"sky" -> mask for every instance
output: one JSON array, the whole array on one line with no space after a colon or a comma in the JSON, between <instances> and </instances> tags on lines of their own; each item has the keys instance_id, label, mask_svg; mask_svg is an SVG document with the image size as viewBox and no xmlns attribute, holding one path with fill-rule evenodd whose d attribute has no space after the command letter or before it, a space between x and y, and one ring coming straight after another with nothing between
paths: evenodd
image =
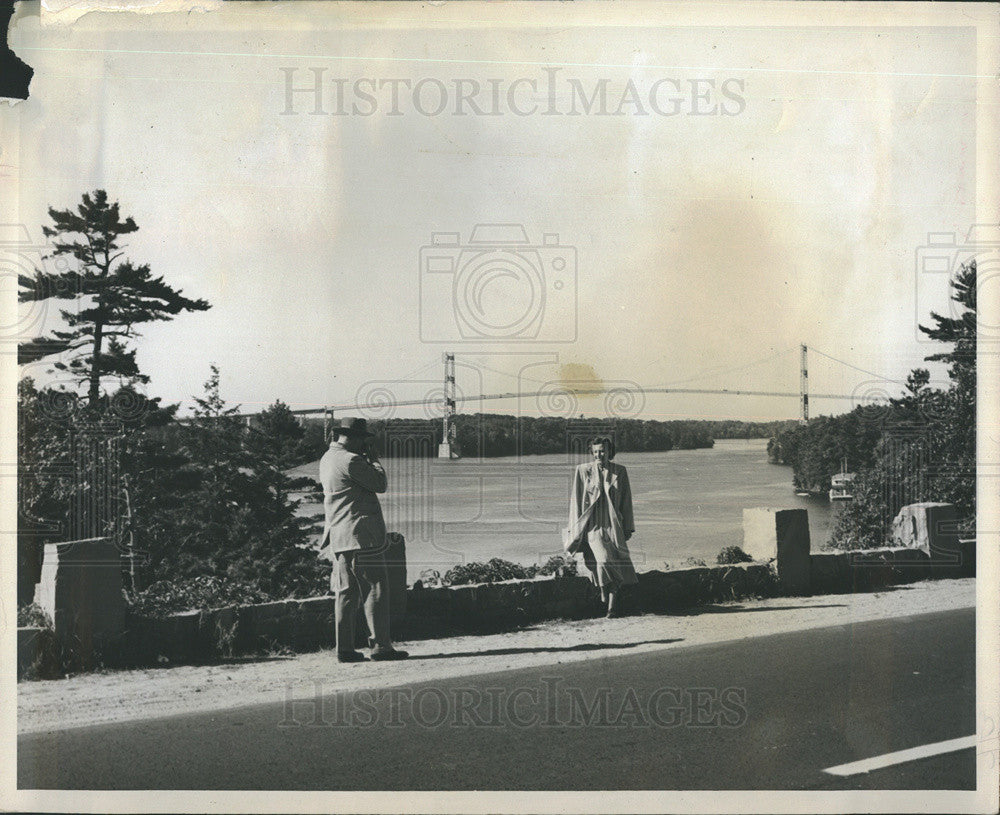
<instances>
[{"instance_id":1,"label":"sky","mask_svg":"<svg viewBox=\"0 0 1000 815\"><path fill-rule=\"evenodd\" d=\"M374 407L381 394L397 399L438 398L445 350L456 354L459 394L542 390L546 396L460 404L460 411L599 416L609 410L602 395L557 399L559 387L719 388L798 392L800 343L809 345L810 390L853 398L812 401L811 413L838 413L873 397L898 394L907 373L933 351L916 329L931 308L948 313L947 275L921 269L928 233L955 233L954 245L934 252L954 260L969 256L966 235L976 216L975 31L963 27L678 25L649 14L642 24L558 18L558 10L477 25L455 7L420 7L374 22L335 5L311 12L279 5L251 17L239 3L191 15L88 15L71 27L42 28L22 15L12 42L36 71L29 101L18 106L3 171L17 182L19 223L40 243L47 207L75 207L84 191L103 188L141 228L128 241L127 256L213 308L141 329L137 362L152 379L146 393L189 406L216 363L224 398L252 412L280 398L295 410L373 400L368 416L435 414L436 408ZM796 398L646 393L615 404L615 416L773 420L798 415ZM27 334L59 325L52 304L20 315ZM22 372L46 380L43 363Z\"/></svg>"}]
</instances>

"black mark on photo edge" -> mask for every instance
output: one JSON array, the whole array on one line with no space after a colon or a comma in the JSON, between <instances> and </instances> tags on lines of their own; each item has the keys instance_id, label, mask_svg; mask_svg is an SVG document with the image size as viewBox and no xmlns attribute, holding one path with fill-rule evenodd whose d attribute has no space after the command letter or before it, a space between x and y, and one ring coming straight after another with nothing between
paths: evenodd
<instances>
[{"instance_id":1,"label":"black mark on photo edge","mask_svg":"<svg viewBox=\"0 0 1000 815\"><path fill-rule=\"evenodd\" d=\"M0 0L0 25L5 33L2 51L0 51L0 98L27 100L29 85L34 73L33 69L18 57L9 47L8 40L10 23L14 13L14 0Z\"/></svg>"}]
</instances>

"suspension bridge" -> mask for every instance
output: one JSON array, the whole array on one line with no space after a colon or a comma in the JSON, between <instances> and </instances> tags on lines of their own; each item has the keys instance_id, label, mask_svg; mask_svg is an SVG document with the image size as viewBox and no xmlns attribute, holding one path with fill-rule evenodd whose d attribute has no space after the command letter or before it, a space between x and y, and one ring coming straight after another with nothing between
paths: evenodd
<instances>
[{"instance_id":1,"label":"suspension bridge","mask_svg":"<svg viewBox=\"0 0 1000 815\"><path fill-rule=\"evenodd\" d=\"M336 413L348 411L364 415L372 410L381 411L410 406L432 407L440 413L442 425L442 442L439 446L439 458L454 458L455 420L459 404L498 400L518 400L526 398L552 398L560 395L581 396L643 396L654 394L720 395L760 397L795 398L799 403L799 420L804 423L809 420L810 400L858 401L859 392L846 393L809 392L809 350L838 364L874 377L881 382L899 385L903 383L862 368L801 343L799 347L799 389L795 391L725 388L678 387L673 385L643 386L637 383L550 383L543 389L531 389L459 396L456 379L456 354L449 352L443 354L444 373L441 387L432 394L413 399L400 399L391 394L381 394L377 400L365 399L289 411L297 417L324 416L327 433ZM249 423L255 413L238 414Z\"/></svg>"}]
</instances>

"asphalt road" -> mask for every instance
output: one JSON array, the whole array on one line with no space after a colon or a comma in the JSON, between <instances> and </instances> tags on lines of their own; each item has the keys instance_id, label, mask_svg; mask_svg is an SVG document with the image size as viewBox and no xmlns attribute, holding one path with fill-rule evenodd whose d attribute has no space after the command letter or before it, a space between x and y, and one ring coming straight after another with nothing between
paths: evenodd
<instances>
[{"instance_id":1,"label":"asphalt road","mask_svg":"<svg viewBox=\"0 0 1000 815\"><path fill-rule=\"evenodd\" d=\"M973 608L713 644L419 684L421 659L412 659L414 684L387 691L336 693L333 684L311 700L27 735L18 740L18 787L24 789L273 789L277 790L736 789L975 789L975 757L973 747L844 777L823 772L834 766L972 735L975 727L974 612Z\"/></svg>"}]
</instances>

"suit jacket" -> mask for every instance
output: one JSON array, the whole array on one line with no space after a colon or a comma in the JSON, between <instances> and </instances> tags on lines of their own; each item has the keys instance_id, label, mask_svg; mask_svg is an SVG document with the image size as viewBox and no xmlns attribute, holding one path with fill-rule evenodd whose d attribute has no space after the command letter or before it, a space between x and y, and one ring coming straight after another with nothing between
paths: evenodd
<instances>
[{"instance_id":1,"label":"suit jacket","mask_svg":"<svg viewBox=\"0 0 1000 815\"><path fill-rule=\"evenodd\" d=\"M602 479L596 461L579 465L576 469L570 498L568 527L563 531L563 542L565 550L570 553L578 552L586 542L586 533L595 506L602 493L607 497L612 524L611 536L616 546L624 543L626 537L635 531L631 491L626 467L608 461L606 478Z\"/></svg>"},{"instance_id":2,"label":"suit jacket","mask_svg":"<svg viewBox=\"0 0 1000 815\"><path fill-rule=\"evenodd\" d=\"M337 444L332 444L320 461L320 479L324 493L325 525L320 549L329 555L354 550L384 550L386 543L386 527L378 495L387 490L387 476L381 464L369 462L364 456L349 451Z\"/></svg>"}]
</instances>

